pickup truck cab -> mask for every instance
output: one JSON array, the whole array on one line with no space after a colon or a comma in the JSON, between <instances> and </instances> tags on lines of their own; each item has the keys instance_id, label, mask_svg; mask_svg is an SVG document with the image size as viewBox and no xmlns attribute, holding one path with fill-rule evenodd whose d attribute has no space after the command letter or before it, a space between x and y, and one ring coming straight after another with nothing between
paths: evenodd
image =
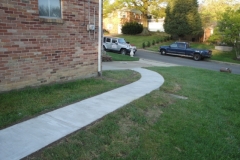
<instances>
[{"instance_id":1,"label":"pickup truck cab","mask_svg":"<svg viewBox=\"0 0 240 160\"><path fill-rule=\"evenodd\" d=\"M106 50L115 51L125 55L126 54L130 54L131 50L133 50L134 55L135 53L137 50L138 49L134 46L133 46L127 42L126 42L124 38L114 37L105 37L104 35L103 40L103 49Z\"/></svg>"},{"instance_id":2,"label":"pickup truck cab","mask_svg":"<svg viewBox=\"0 0 240 160\"><path fill-rule=\"evenodd\" d=\"M190 47L189 43L185 42L176 42L168 46L160 46L159 51L162 55L167 55L165 54L173 55L189 57L191 57L196 61L198 61L205 58L210 58L212 54L211 52L212 52L211 50L207 50L199 49L190 48Z\"/></svg>"}]
</instances>

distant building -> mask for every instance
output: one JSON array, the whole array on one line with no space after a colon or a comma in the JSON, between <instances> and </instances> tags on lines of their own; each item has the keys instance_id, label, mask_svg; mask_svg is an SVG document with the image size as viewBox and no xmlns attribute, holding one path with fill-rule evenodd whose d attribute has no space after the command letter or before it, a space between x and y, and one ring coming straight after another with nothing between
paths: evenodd
<instances>
[{"instance_id":1,"label":"distant building","mask_svg":"<svg viewBox=\"0 0 240 160\"><path fill-rule=\"evenodd\" d=\"M157 31L164 32L164 26L163 28L164 20L166 18L162 18L160 19L149 19L148 22L148 27L149 31Z\"/></svg>"},{"instance_id":2,"label":"distant building","mask_svg":"<svg viewBox=\"0 0 240 160\"><path fill-rule=\"evenodd\" d=\"M134 9L120 9L122 10L117 10L108 15L108 17L104 18L103 21L103 28L107 30L109 33L116 34L121 34L122 25L126 22L137 22L141 24L142 22L142 12L138 10Z\"/></svg>"}]
</instances>

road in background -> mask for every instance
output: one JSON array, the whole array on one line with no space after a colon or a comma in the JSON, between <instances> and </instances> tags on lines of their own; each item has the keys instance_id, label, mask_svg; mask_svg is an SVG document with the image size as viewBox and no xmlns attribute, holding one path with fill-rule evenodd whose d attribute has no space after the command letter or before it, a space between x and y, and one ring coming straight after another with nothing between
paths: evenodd
<instances>
[{"instance_id":1,"label":"road in background","mask_svg":"<svg viewBox=\"0 0 240 160\"><path fill-rule=\"evenodd\" d=\"M160 52L155 52L144 50L138 49L138 50L135 55L135 56L140 58L158 61L162 62L175 64L180 65L193 67L206 69L216 71L220 71L221 68L229 68L231 69L233 74L240 74L240 65L236 64L225 63L219 62L211 61L207 59L202 61L194 61L193 59L189 58L181 57L166 55L161 55Z\"/></svg>"}]
</instances>

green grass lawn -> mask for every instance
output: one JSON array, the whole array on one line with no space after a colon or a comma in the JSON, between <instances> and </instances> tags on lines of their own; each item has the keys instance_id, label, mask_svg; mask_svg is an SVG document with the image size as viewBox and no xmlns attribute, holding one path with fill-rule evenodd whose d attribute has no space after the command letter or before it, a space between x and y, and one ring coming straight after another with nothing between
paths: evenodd
<instances>
[{"instance_id":1,"label":"green grass lawn","mask_svg":"<svg viewBox=\"0 0 240 160\"><path fill-rule=\"evenodd\" d=\"M132 57L128 55L123 55L118 53L108 52L107 51L107 55L110 55L111 56L113 61L139 61L139 58L137 57Z\"/></svg>"},{"instance_id":2,"label":"green grass lawn","mask_svg":"<svg viewBox=\"0 0 240 160\"><path fill-rule=\"evenodd\" d=\"M117 35L113 35L113 36L125 38L124 39L131 44L136 46L138 48L142 48L142 46L143 42L147 43L149 41L151 44L154 39L155 41L164 37L165 36L169 36L165 33L157 33L159 34L154 34L149 36L145 36L137 35L136 36L130 35L122 35L124 34Z\"/></svg>"},{"instance_id":3,"label":"green grass lawn","mask_svg":"<svg viewBox=\"0 0 240 160\"><path fill-rule=\"evenodd\" d=\"M240 155L240 98L240 87L239 83L240 79L239 75L225 73L187 67L153 67L149 69L157 72L164 76L165 82L160 90L156 90L139 99L108 115L91 125L68 136L48 147L32 155L25 159L50 159L54 160L65 159L143 159L162 159L173 160L177 159L186 160L226 160L239 159ZM187 97L187 100L179 99L169 95L173 94Z\"/></svg>"},{"instance_id":4,"label":"green grass lawn","mask_svg":"<svg viewBox=\"0 0 240 160\"><path fill-rule=\"evenodd\" d=\"M214 60L227 62L240 64L240 60L238 60L236 59L236 55L234 51L228 52L223 52L215 50L213 50L213 55L211 59Z\"/></svg>"},{"instance_id":5,"label":"green grass lawn","mask_svg":"<svg viewBox=\"0 0 240 160\"><path fill-rule=\"evenodd\" d=\"M96 95L113 89L133 82L140 78L140 74L129 70L130 71L104 71L102 77L98 77L74 81L61 84L57 84L45 86L42 86L38 88L28 88L23 90L17 91L12 91L4 93L0 93L0 129L13 124L27 119L32 117L52 110L67 105Z\"/></svg>"}]
</instances>

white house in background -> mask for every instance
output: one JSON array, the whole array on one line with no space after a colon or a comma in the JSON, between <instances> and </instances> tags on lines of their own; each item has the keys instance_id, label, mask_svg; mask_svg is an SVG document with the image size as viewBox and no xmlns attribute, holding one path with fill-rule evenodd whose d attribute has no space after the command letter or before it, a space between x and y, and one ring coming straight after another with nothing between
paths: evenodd
<instances>
[{"instance_id":1,"label":"white house in background","mask_svg":"<svg viewBox=\"0 0 240 160\"><path fill-rule=\"evenodd\" d=\"M149 19L148 22L148 27L149 31L157 31L164 32L164 27L163 26L164 22L164 18L160 18L162 19Z\"/></svg>"}]
</instances>

